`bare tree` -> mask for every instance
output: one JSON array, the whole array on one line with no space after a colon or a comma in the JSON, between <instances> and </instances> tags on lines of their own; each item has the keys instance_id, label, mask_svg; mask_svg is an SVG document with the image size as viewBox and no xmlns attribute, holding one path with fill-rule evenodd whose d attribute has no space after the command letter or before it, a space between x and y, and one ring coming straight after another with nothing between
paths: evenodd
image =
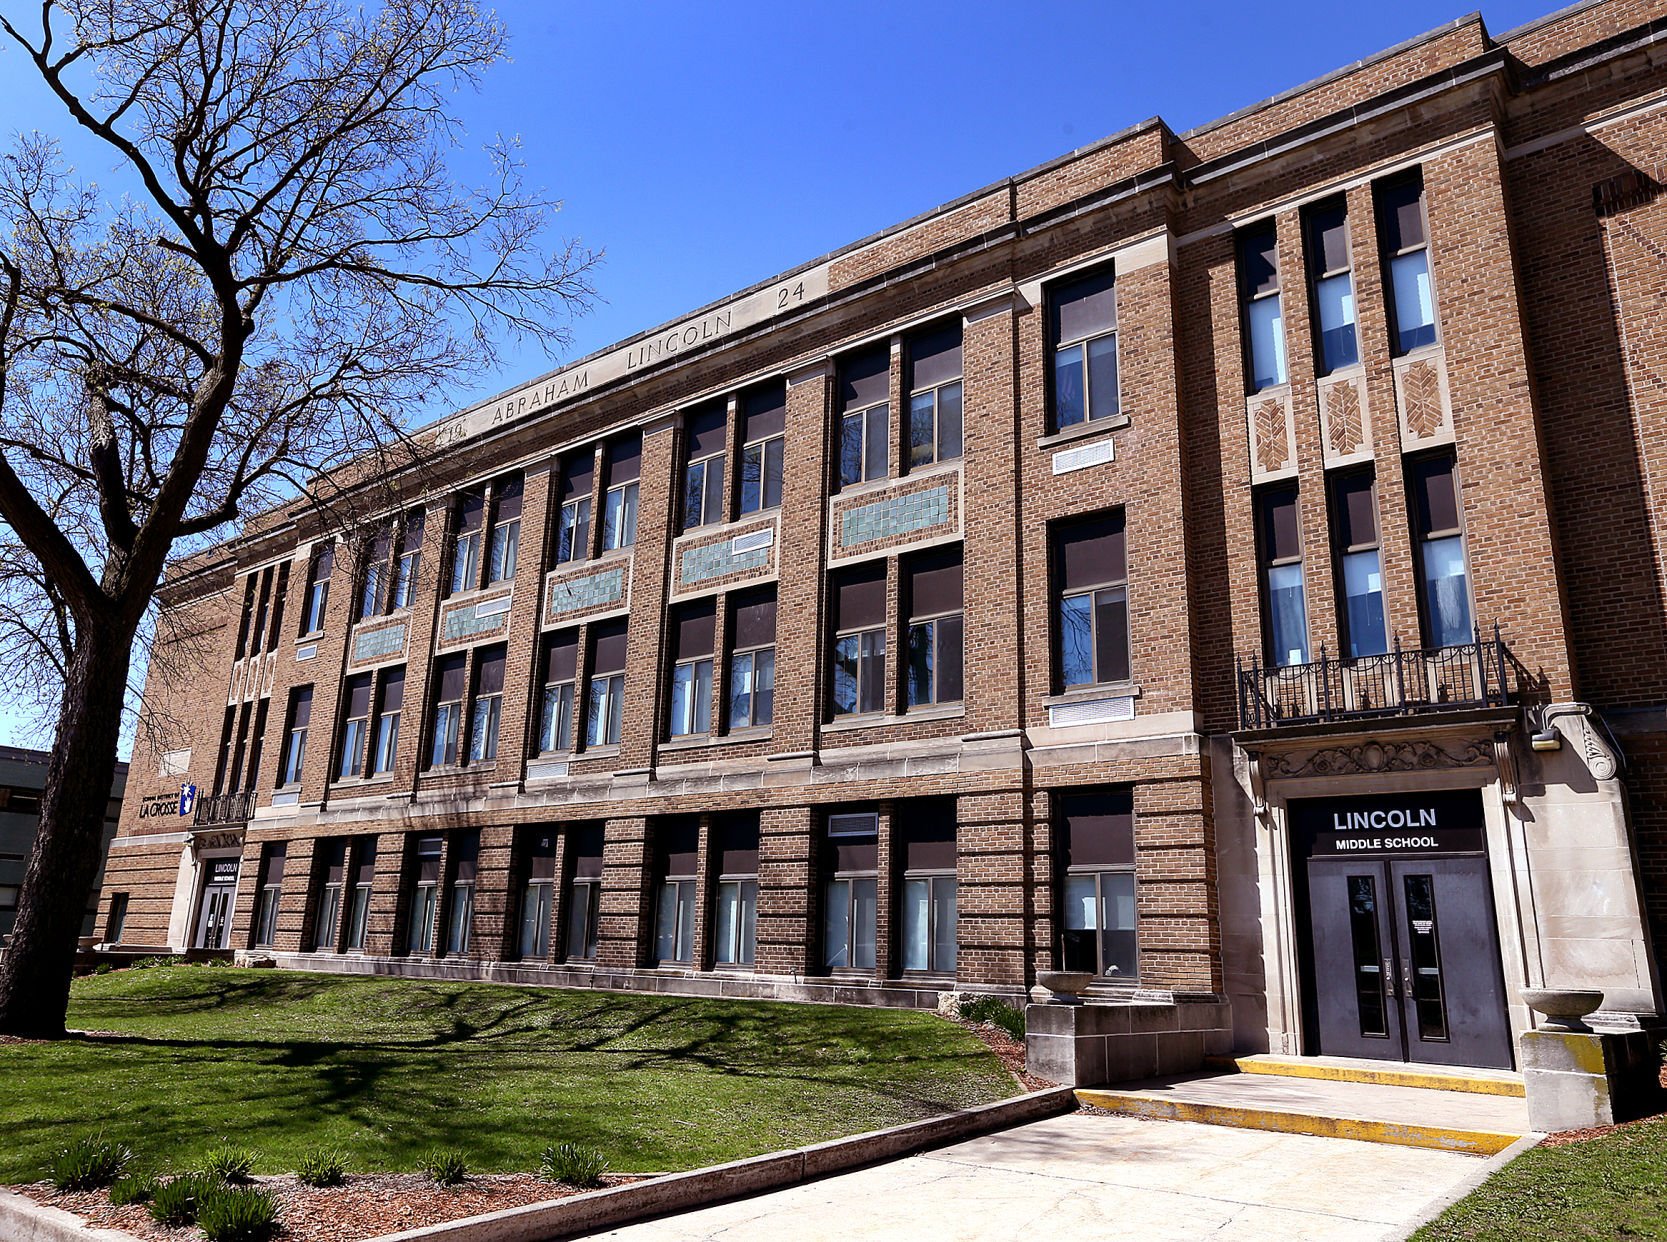
<instances>
[{"instance_id":1,"label":"bare tree","mask_svg":"<svg viewBox=\"0 0 1667 1242\"><path fill-rule=\"evenodd\" d=\"M527 189L512 149L495 146L485 188L459 188L447 167L461 134L451 98L505 55L504 29L469 0L392 0L371 12L337 0L40 0L25 17L0 10L6 72L36 74L76 126L114 155L135 191L117 199L77 179L50 138L23 136L0 159L0 599L0 664L30 663L37 693L58 693L57 721L36 846L26 872L12 941L0 964L0 1032L53 1036L63 1033L77 936L98 853L130 662L167 560L203 545L244 515L297 494L307 481L400 438L407 411L496 361L499 337L531 336L550 346L565 343L569 313L589 299L590 254L545 235L555 204Z\"/></svg>"}]
</instances>

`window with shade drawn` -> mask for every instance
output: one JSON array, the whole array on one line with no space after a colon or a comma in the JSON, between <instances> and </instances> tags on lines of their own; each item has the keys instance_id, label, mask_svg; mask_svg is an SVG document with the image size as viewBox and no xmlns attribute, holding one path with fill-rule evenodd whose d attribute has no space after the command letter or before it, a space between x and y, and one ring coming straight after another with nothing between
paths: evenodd
<instances>
[{"instance_id":1,"label":"window with shade drawn","mask_svg":"<svg viewBox=\"0 0 1667 1242\"><path fill-rule=\"evenodd\" d=\"M956 829L953 801L925 800L903 804L906 808L899 816L902 861L900 963L904 971L954 975L957 963L957 928Z\"/></svg>"},{"instance_id":2,"label":"window with shade drawn","mask_svg":"<svg viewBox=\"0 0 1667 1242\"><path fill-rule=\"evenodd\" d=\"M878 816L872 812L844 813L829 813L820 859L824 877L822 923L823 966L827 971L874 970L876 960L878 848L877 844Z\"/></svg>"},{"instance_id":3,"label":"window with shade drawn","mask_svg":"<svg viewBox=\"0 0 1667 1242\"><path fill-rule=\"evenodd\" d=\"M361 574L357 617L362 620L381 615L386 605L391 586L393 533L384 527L372 536L366 550Z\"/></svg>"},{"instance_id":4,"label":"window with shade drawn","mask_svg":"<svg viewBox=\"0 0 1667 1242\"><path fill-rule=\"evenodd\" d=\"M963 638L962 553L959 545L903 557L901 568L907 618L907 705L911 707L960 702L963 694Z\"/></svg>"},{"instance_id":5,"label":"window with shade drawn","mask_svg":"<svg viewBox=\"0 0 1667 1242\"><path fill-rule=\"evenodd\" d=\"M1111 789L1058 794L1056 862L1060 869L1062 965L1065 970L1090 972L1102 978L1130 981L1139 979L1133 799L1130 791Z\"/></svg>"},{"instance_id":6,"label":"window with shade drawn","mask_svg":"<svg viewBox=\"0 0 1667 1242\"><path fill-rule=\"evenodd\" d=\"M262 856L257 895L257 904L252 945L259 947L270 947L276 944L277 927L287 849L287 844L280 842L267 844L262 847Z\"/></svg>"},{"instance_id":7,"label":"window with shade drawn","mask_svg":"<svg viewBox=\"0 0 1667 1242\"><path fill-rule=\"evenodd\" d=\"M1338 578L1341 631L1345 651L1352 659L1386 654L1388 646L1374 477L1370 467L1333 473L1327 481L1330 493L1333 558Z\"/></svg>"},{"instance_id":8,"label":"window with shade drawn","mask_svg":"<svg viewBox=\"0 0 1667 1242\"><path fill-rule=\"evenodd\" d=\"M422 509L415 509L404 515L388 520L373 532L365 546L364 558L359 580L358 619L366 620L409 607L414 597L425 521Z\"/></svg>"},{"instance_id":9,"label":"window with shade drawn","mask_svg":"<svg viewBox=\"0 0 1667 1242\"><path fill-rule=\"evenodd\" d=\"M719 967L748 967L754 965L756 951L757 888L759 817L755 811L714 817L711 829L711 846L717 874L712 959Z\"/></svg>"},{"instance_id":10,"label":"window with shade drawn","mask_svg":"<svg viewBox=\"0 0 1667 1242\"><path fill-rule=\"evenodd\" d=\"M889 407L890 355L888 346L881 345L842 359L839 365L838 482L841 487L889 477Z\"/></svg>"},{"instance_id":11,"label":"window with shade drawn","mask_svg":"<svg viewBox=\"0 0 1667 1242\"><path fill-rule=\"evenodd\" d=\"M1287 377L1282 301L1275 224L1270 220L1241 231L1237 239L1238 271L1247 391L1251 394L1286 383Z\"/></svg>"},{"instance_id":12,"label":"window with shade drawn","mask_svg":"<svg viewBox=\"0 0 1667 1242\"><path fill-rule=\"evenodd\" d=\"M410 511L401 525L397 547L397 559L394 566L390 605L393 610L409 608L414 601L421 561L421 552L425 526L425 515L421 509Z\"/></svg>"},{"instance_id":13,"label":"window with shade drawn","mask_svg":"<svg viewBox=\"0 0 1667 1242\"><path fill-rule=\"evenodd\" d=\"M601 825L575 825L566 830L569 875L567 891L564 936L564 957L571 961L595 961L598 945L599 903L603 862L604 833Z\"/></svg>"},{"instance_id":14,"label":"window with shade drawn","mask_svg":"<svg viewBox=\"0 0 1667 1242\"><path fill-rule=\"evenodd\" d=\"M1268 662L1278 668L1309 663L1304 576L1297 489L1293 486L1277 486L1256 494L1257 530L1265 637Z\"/></svg>"},{"instance_id":15,"label":"window with shade drawn","mask_svg":"<svg viewBox=\"0 0 1667 1242\"><path fill-rule=\"evenodd\" d=\"M786 405L786 387L783 381L776 381L743 394L740 400L739 458L737 512L741 516L778 507L782 504Z\"/></svg>"},{"instance_id":16,"label":"window with shade drawn","mask_svg":"<svg viewBox=\"0 0 1667 1242\"><path fill-rule=\"evenodd\" d=\"M735 730L770 725L773 720L773 703L777 604L775 587L734 595L729 599L730 615L727 637L731 648L727 673L728 729Z\"/></svg>"},{"instance_id":17,"label":"window with shade drawn","mask_svg":"<svg viewBox=\"0 0 1667 1242\"><path fill-rule=\"evenodd\" d=\"M669 710L669 735L674 738L708 734L710 730L711 700L713 685L713 650L715 639L715 608L712 601L679 606L672 613L672 662Z\"/></svg>"},{"instance_id":18,"label":"window with shade drawn","mask_svg":"<svg viewBox=\"0 0 1667 1242\"><path fill-rule=\"evenodd\" d=\"M399 731L402 716L405 667L401 665L383 670L379 676L379 685L371 729L370 774L374 776L392 772L397 758Z\"/></svg>"},{"instance_id":19,"label":"window with shade drawn","mask_svg":"<svg viewBox=\"0 0 1667 1242\"><path fill-rule=\"evenodd\" d=\"M884 559L836 573L833 588L830 710L835 718L887 711L886 672L886 563Z\"/></svg>"},{"instance_id":20,"label":"window with shade drawn","mask_svg":"<svg viewBox=\"0 0 1667 1242\"><path fill-rule=\"evenodd\" d=\"M691 411L685 417L685 459L681 530L687 530L723 521L724 466L727 436L727 404L719 399Z\"/></svg>"},{"instance_id":21,"label":"window with shade drawn","mask_svg":"<svg viewBox=\"0 0 1667 1242\"><path fill-rule=\"evenodd\" d=\"M444 951L450 955L463 955L469 952L472 941L475 884L478 870L479 831L461 831L452 834L449 863L451 879L446 898L447 933Z\"/></svg>"},{"instance_id":22,"label":"window with shade drawn","mask_svg":"<svg viewBox=\"0 0 1667 1242\"><path fill-rule=\"evenodd\" d=\"M699 820L695 816L658 819L653 824L656 867L660 882L655 927L655 960L662 965L693 965L699 847Z\"/></svg>"},{"instance_id":23,"label":"window with shade drawn","mask_svg":"<svg viewBox=\"0 0 1667 1242\"><path fill-rule=\"evenodd\" d=\"M368 917L376 860L376 840L373 835L356 839L351 852L352 864L352 883L343 943L344 952L362 952L365 948L368 924Z\"/></svg>"},{"instance_id":24,"label":"window with shade drawn","mask_svg":"<svg viewBox=\"0 0 1667 1242\"><path fill-rule=\"evenodd\" d=\"M303 774L312 705L313 687L309 685L291 689L288 709L285 740L279 777L279 786L300 785Z\"/></svg>"},{"instance_id":25,"label":"window with shade drawn","mask_svg":"<svg viewBox=\"0 0 1667 1242\"><path fill-rule=\"evenodd\" d=\"M344 836L324 840L315 856L318 860L317 883L314 906L315 910L311 948L318 952L337 952L342 938L342 919L347 871L347 840Z\"/></svg>"},{"instance_id":26,"label":"window with shade drawn","mask_svg":"<svg viewBox=\"0 0 1667 1242\"><path fill-rule=\"evenodd\" d=\"M451 573L447 594L453 595L474 589L480 585L481 560L484 537L486 498L484 488L465 492L455 503L453 514L454 522L451 555Z\"/></svg>"},{"instance_id":27,"label":"window with shade drawn","mask_svg":"<svg viewBox=\"0 0 1667 1242\"><path fill-rule=\"evenodd\" d=\"M1373 185L1380 254L1385 271L1384 282L1393 354L1400 356L1436 342L1438 334L1432 284L1424 190L1419 169L1388 178Z\"/></svg>"},{"instance_id":28,"label":"window with shade drawn","mask_svg":"<svg viewBox=\"0 0 1667 1242\"><path fill-rule=\"evenodd\" d=\"M1050 345L1052 352L1052 429L1057 431L1119 414L1116 293L1113 268L1106 268L1048 289Z\"/></svg>"},{"instance_id":29,"label":"window with shade drawn","mask_svg":"<svg viewBox=\"0 0 1667 1242\"><path fill-rule=\"evenodd\" d=\"M525 881L522 886L518 915L517 956L524 961L538 961L548 958L557 862L557 837L554 828L535 826L518 830L516 849Z\"/></svg>"},{"instance_id":30,"label":"window with shade drawn","mask_svg":"<svg viewBox=\"0 0 1667 1242\"><path fill-rule=\"evenodd\" d=\"M1056 690L1063 691L1085 686L1127 682L1131 673L1124 513L1120 510L1054 524L1051 530L1055 607L1055 650Z\"/></svg>"},{"instance_id":31,"label":"window with shade drawn","mask_svg":"<svg viewBox=\"0 0 1667 1242\"><path fill-rule=\"evenodd\" d=\"M544 634L542 663L544 682L540 711L538 742L540 754L566 754L573 750L579 634L576 629Z\"/></svg>"},{"instance_id":32,"label":"window with shade drawn","mask_svg":"<svg viewBox=\"0 0 1667 1242\"><path fill-rule=\"evenodd\" d=\"M406 952L410 954L431 954L434 950L443 847L443 838L438 835L419 836L412 842L407 897Z\"/></svg>"},{"instance_id":33,"label":"window with shade drawn","mask_svg":"<svg viewBox=\"0 0 1667 1242\"><path fill-rule=\"evenodd\" d=\"M471 763L493 761L497 755L501 723L506 657L506 646L498 645L477 650L474 665L474 690L472 694L468 744L468 756Z\"/></svg>"},{"instance_id":34,"label":"window with shade drawn","mask_svg":"<svg viewBox=\"0 0 1667 1242\"><path fill-rule=\"evenodd\" d=\"M587 560L591 554L591 520L592 490L595 473L596 453L593 446L564 455L561 460L561 477L554 561L557 565Z\"/></svg>"},{"instance_id":35,"label":"window with shade drawn","mask_svg":"<svg viewBox=\"0 0 1667 1242\"><path fill-rule=\"evenodd\" d=\"M590 630L591 666L588 684L585 747L614 746L620 742L623 723L623 697L627 651L627 631L625 622L619 621L592 626Z\"/></svg>"},{"instance_id":36,"label":"window with shade drawn","mask_svg":"<svg viewBox=\"0 0 1667 1242\"><path fill-rule=\"evenodd\" d=\"M523 479L519 473L494 482L491 487L491 505L487 544L487 585L512 580L516 573L523 494Z\"/></svg>"},{"instance_id":37,"label":"window with shade drawn","mask_svg":"<svg viewBox=\"0 0 1667 1242\"><path fill-rule=\"evenodd\" d=\"M961 457L963 450L962 322L958 319L911 336L905 346L908 361L909 425L908 468L913 469Z\"/></svg>"},{"instance_id":38,"label":"window with shade drawn","mask_svg":"<svg viewBox=\"0 0 1667 1242\"><path fill-rule=\"evenodd\" d=\"M1356 308L1352 277L1350 239L1345 201L1340 197L1304 209L1302 219L1310 290L1311 314L1314 334L1316 373L1323 376L1359 362Z\"/></svg>"},{"instance_id":39,"label":"window with shade drawn","mask_svg":"<svg viewBox=\"0 0 1667 1242\"><path fill-rule=\"evenodd\" d=\"M430 746L427 766L431 768L451 767L459 764L466 680L466 660L462 652L441 657L434 662L433 683L435 687L430 727Z\"/></svg>"},{"instance_id":40,"label":"window with shade drawn","mask_svg":"<svg viewBox=\"0 0 1667 1242\"><path fill-rule=\"evenodd\" d=\"M1406 478L1412 502L1415 549L1419 570L1420 601L1425 645L1437 647L1457 646L1476 640L1466 542L1455 460L1450 451L1408 461Z\"/></svg>"},{"instance_id":41,"label":"window with shade drawn","mask_svg":"<svg viewBox=\"0 0 1667 1242\"><path fill-rule=\"evenodd\" d=\"M606 470L602 538L602 550L607 551L633 546L636 542L641 450L641 434L634 432L608 441L604 451L604 462Z\"/></svg>"},{"instance_id":42,"label":"window with shade drawn","mask_svg":"<svg viewBox=\"0 0 1667 1242\"><path fill-rule=\"evenodd\" d=\"M366 673L350 676L344 684L342 713L341 742L336 768L336 779L356 778L365 775L366 746L369 732L371 697L373 685L372 674Z\"/></svg>"},{"instance_id":43,"label":"window with shade drawn","mask_svg":"<svg viewBox=\"0 0 1667 1242\"><path fill-rule=\"evenodd\" d=\"M310 558L299 632L302 637L323 632L331 577L333 573L334 543L326 543L314 550ZM261 627L257 624L254 633L260 632Z\"/></svg>"}]
</instances>

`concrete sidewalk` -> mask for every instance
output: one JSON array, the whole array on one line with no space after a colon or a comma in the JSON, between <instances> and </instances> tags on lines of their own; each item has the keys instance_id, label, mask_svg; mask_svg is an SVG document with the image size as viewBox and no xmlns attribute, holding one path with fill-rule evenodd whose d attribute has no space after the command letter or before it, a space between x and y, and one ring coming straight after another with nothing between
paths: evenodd
<instances>
[{"instance_id":1,"label":"concrete sidewalk","mask_svg":"<svg viewBox=\"0 0 1667 1242\"><path fill-rule=\"evenodd\" d=\"M1403 1237L1431 1203L1465 1187L1492 1163L1482 1157L1348 1140L1232 1129L1220 1126L1076 1113L806 1185L594 1235L623 1242L688 1242L701 1239L747 1242L930 1238L998 1242L1033 1236L1050 1242L1137 1237L1144 1239L1390 1239Z\"/></svg>"}]
</instances>

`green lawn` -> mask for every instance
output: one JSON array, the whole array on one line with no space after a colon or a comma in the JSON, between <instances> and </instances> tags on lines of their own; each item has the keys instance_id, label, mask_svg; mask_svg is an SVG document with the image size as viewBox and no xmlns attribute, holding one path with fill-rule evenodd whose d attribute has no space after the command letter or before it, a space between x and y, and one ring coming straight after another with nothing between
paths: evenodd
<instances>
[{"instance_id":1,"label":"green lawn","mask_svg":"<svg viewBox=\"0 0 1667 1242\"><path fill-rule=\"evenodd\" d=\"M134 1147L145 1164L158 1169L190 1167L208 1148L227 1138L258 1152L257 1172L292 1171L300 1154L319 1144L340 1146L358 1170L410 1170L434 1144L457 1145L479 1171L532 1170L545 1143L570 1139L600 1148L620 1172L691 1168L898 1123L1015 1094L1015 1084L980 1041L933 1014L881 1009L691 999L174 965L78 979L69 1009L71 1026L114 1035L0 1045L0 1183L35 1180L50 1152L76 1134L99 1128Z\"/></svg>"},{"instance_id":2,"label":"green lawn","mask_svg":"<svg viewBox=\"0 0 1667 1242\"><path fill-rule=\"evenodd\" d=\"M1514 1241L1526 1236L1561 1239L1622 1239L1667 1237L1667 1118L1620 1129L1595 1139L1553 1147L1540 1147L1525 1153L1415 1235L1412 1242L1449 1242L1460 1239Z\"/></svg>"}]
</instances>

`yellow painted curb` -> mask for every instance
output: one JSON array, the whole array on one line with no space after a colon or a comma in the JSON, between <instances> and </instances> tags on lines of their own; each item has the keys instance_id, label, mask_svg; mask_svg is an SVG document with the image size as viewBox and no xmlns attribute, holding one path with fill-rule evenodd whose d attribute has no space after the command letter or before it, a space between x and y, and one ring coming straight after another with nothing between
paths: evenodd
<instances>
[{"instance_id":1,"label":"yellow painted curb","mask_svg":"<svg viewBox=\"0 0 1667 1242\"><path fill-rule=\"evenodd\" d=\"M1128 1093L1078 1089L1075 1094L1079 1102L1127 1116L1184 1121L1238 1128L1338 1138L1483 1155L1498 1154L1520 1139L1522 1135L1310 1114L1268 1109L1197 1103L1163 1097Z\"/></svg>"},{"instance_id":2,"label":"yellow painted curb","mask_svg":"<svg viewBox=\"0 0 1667 1242\"><path fill-rule=\"evenodd\" d=\"M1318 1062L1274 1060L1254 1056L1207 1058L1205 1063L1212 1067L1246 1073L1317 1080L1354 1082L1516 1098L1525 1098L1525 1084L1514 1080L1409 1069L1357 1067Z\"/></svg>"}]
</instances>

